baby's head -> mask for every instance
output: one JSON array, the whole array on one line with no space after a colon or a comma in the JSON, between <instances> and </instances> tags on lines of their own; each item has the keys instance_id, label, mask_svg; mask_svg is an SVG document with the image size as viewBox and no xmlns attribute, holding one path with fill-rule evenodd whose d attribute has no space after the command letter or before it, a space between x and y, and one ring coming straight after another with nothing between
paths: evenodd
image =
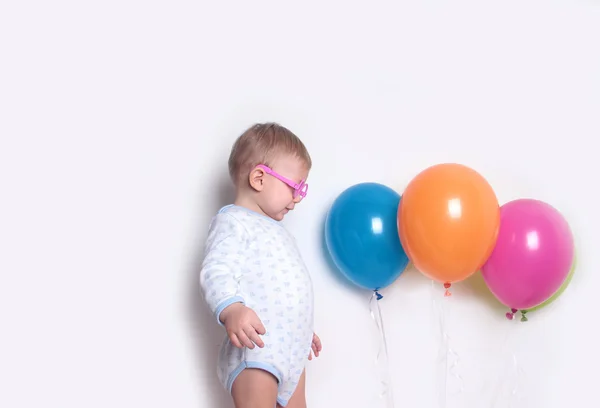
<instances>
[{"instance_id":1,"label":"baby's head","mask_svg":"<svg viewBox=\"0 0 600 408\"><path fill-rule=\"evenodd\" d=\"M237 139L232 148L229 160L229 172L237 191L237 202L241 203L278 221L282 220L287 212L303 199L307 191L307 186L305 182L312 165L310 156L306 148L299 138L286 128L275 123L254 124Z\"/></svg>"}]
</instances>

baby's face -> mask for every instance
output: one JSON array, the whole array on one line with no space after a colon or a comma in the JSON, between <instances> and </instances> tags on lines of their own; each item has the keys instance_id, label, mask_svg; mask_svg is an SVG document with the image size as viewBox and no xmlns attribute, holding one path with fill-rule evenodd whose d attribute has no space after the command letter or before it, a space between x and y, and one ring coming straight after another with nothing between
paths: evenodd
<instances>
[{"instance_id":1,"label":"baby's face","mask_svg":"<svg viewBox=\"0 0 600 408\"><path fill-rule=\"evenodd\" d=\"M282 181L275 177L270 175L265 175L264 188L261 194L261 208L268 216L280 222L288 212L294 209L295 205L301 201L303 197L299 194L294 197L294 189ZM282 156L273 163L271 167L278 174L296 183L307 180L309 171L302 160L293 156Z\"/></svg>"}]
</instances>

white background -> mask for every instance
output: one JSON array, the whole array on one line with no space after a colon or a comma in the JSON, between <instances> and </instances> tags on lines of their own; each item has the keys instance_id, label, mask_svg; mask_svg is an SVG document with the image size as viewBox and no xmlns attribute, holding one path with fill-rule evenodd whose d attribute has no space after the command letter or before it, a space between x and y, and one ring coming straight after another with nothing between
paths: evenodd
<instances>
[{"instance_id":1,"label":"white background","mask_svg":"<svg viewBox=\"0 0 600 408\"><path fill-rule=\"evenodd\" d=\"M309 407L384 407L375 358L379 340L368 307L369 294L352 288L329 267L322 249L323 218L331 202L345 188L362 181L377 181L401 191L415 174L431 164L450 160L472 166L490 181L501 202L529 196L550 202L566 216L576 236L579 267L571 286L553 306L531 316L527 324L504 319L505 309L484 295L478 278L457 286L450 301L442 303L445 322L442 327L431 303L443 300L442 290L415 271L409 271L383 293L382 307L387 334L395 407L439 408L445 394L448 407L585 407L597 400L600 333L597 323L599 289L597 175L600 170L596 137L600 134L600 5L594 0L330 2L73 1L3 1L0 10L0 402L2 408L231 407L215 378L215 354L223 333L206 312L198 291L199 264L209 220L218 208L232 200L225 166L232 141L255 121L278 121L303 138L314 160L309 197L285 221L297 237L315 282L318 332L324 343L323 355L308 366ZM445 360L439 360L441 328L450 336L447 387L443 387Z\"/></svg>"}]
</instances>

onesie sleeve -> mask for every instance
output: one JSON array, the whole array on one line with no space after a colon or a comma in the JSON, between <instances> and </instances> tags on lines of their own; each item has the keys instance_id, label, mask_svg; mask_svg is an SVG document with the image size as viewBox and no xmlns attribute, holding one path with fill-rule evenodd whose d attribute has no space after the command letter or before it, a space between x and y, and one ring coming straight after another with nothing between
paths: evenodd
<instances>
[{"instance_id":1,"label":"onesie sleeve","mask_svg":"<svg viewBox=\"0 0 600 408\"><path fill-rule=\"evenodd\" d=\"M237 302L244 303L244 299L239 294L239 282L245 261L248 238L246 229L237 219L226 213L219 213L212 219L205 247L204 257L200 274L200 285L202 294L211 311L219 324L223 326L220 317L221 312L230 305Z\"/></svg>"}]
</instances>

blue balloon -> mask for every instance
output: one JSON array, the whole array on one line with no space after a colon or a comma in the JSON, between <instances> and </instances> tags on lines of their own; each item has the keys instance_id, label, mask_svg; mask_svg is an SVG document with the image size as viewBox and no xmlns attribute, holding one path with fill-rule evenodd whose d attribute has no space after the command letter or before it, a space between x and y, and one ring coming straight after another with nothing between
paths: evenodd
<instances>
[{"instance_id":1,"label":"blue balloon","mask_svg":"<svg viewBox=\"0 0 600 408\"><path fill-rule=\"evenodd\" d=\"M401 196L389 187L376 183L360 183L345 190L337 197L328 213L325 224L325 237L327 248L333 261L342 274L352 283L362 288L376 291L393 283L407 267L409 260L402 247L398 233L397 214Z\"/></svg>"}]
</instances>

